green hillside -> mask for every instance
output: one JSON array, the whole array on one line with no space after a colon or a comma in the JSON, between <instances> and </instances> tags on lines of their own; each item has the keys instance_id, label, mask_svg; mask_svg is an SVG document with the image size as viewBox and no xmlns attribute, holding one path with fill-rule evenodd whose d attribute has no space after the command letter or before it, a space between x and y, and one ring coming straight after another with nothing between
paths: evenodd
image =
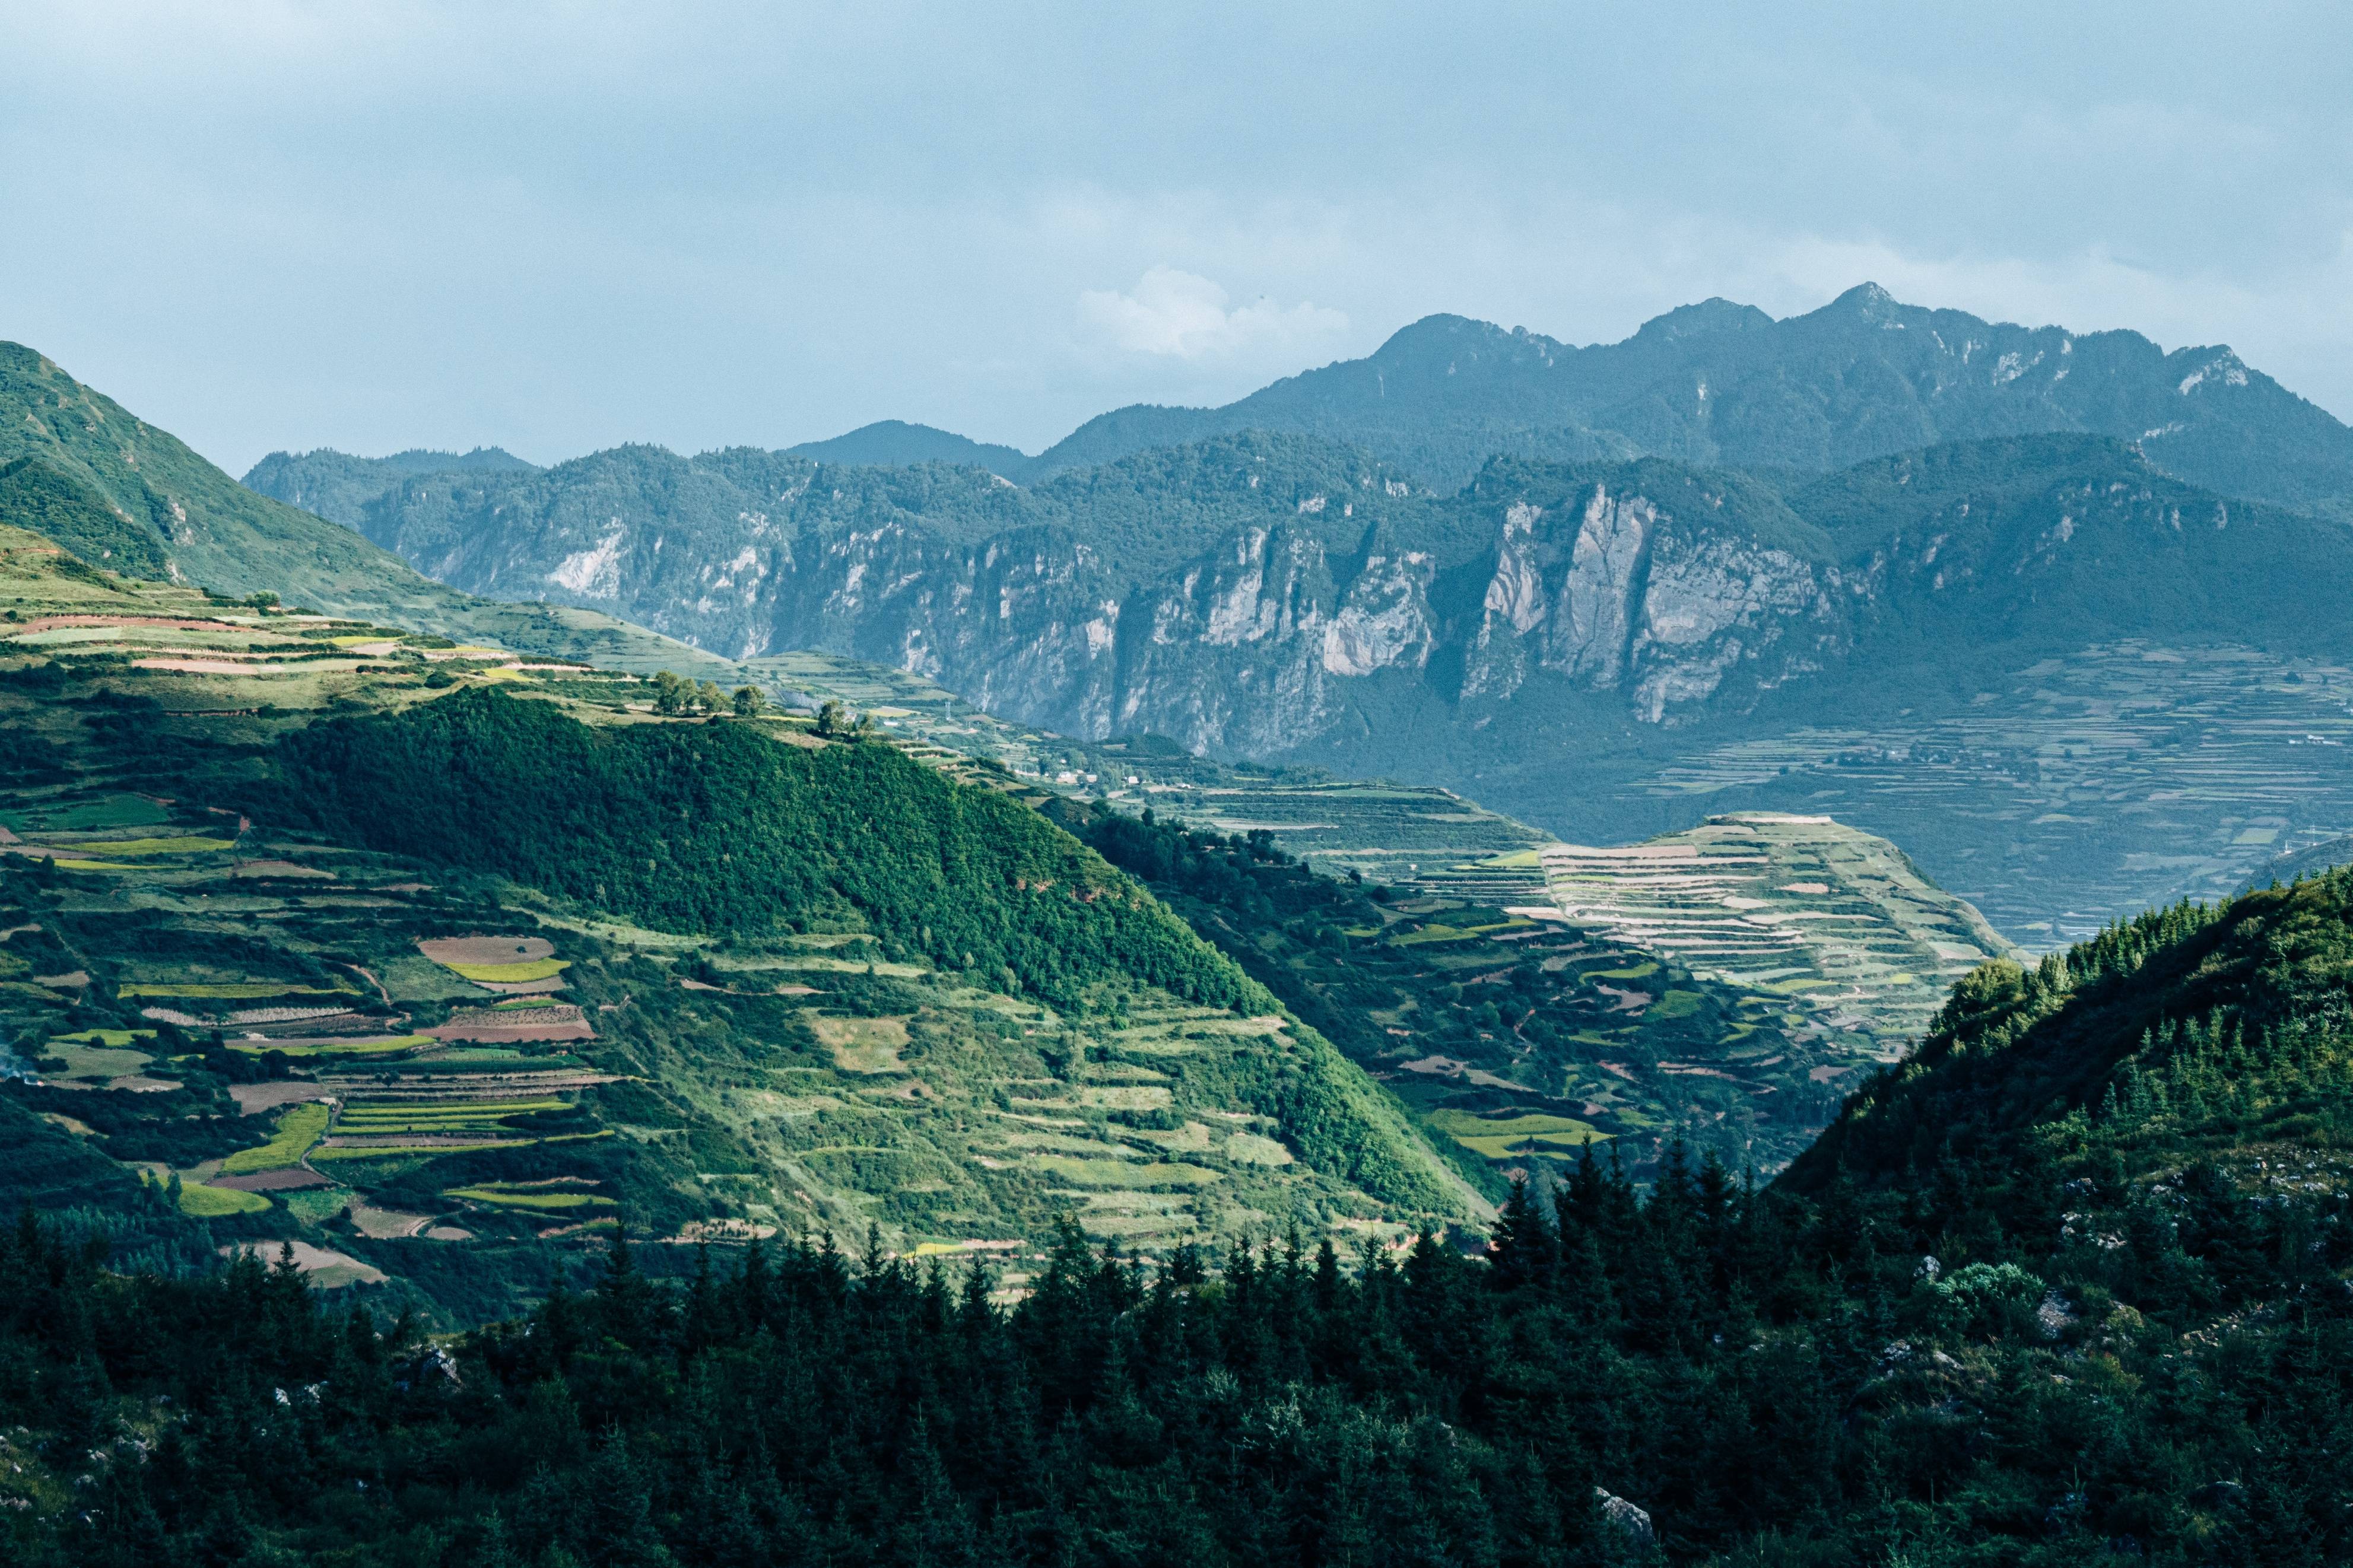
<instances>
[{"instance_id":1,"label":"green hillside","mask_svg":"<svg viewBox=\"0 0 2353 1568\"><path fill-rule=\"evenodd\" d=\"M746 726L643 724L593 730L553 706L487 689L461 692L395 716L323 722L281 742L276 800L284 819L365 847L485 869L659 927L690 934L756 937L860 924L883 934L886 956L964 971L1064 1005L1083 1005L1097 976L1115 970L1213 1008L1264 1003L1162 910L1043 820L998 792L964 786L885 746L786 747Z\"/></svg>"},{"instance_id":2,"label":"green hillside","mask_svg":"<svg viewBox=\"0 0 2353 1568\"><path fill-rule=\"evenodd\" d=\"M2146 914L2027 969L1999 962L1959 982L1913 1058L1857 1090L1839 1121L1789 1172L1791 1184L1817 1190L1839 1175L1883 1184L1941 1160L1961 1160L2002 1187L2023 1186L2032 1195L2048 1171L2103 1168L2110 1176L2188 1162L2264 1189L2323 1192L2339 1184L2348 1140L2344 1000L2353 953L2348 932L2353 879L2334 873L2246 894L2222 906L2180 905ZM2273 1143L2294 1146L2288 1165L2273 1176L2263 1152Z\"/></svg>"},{"instance_id":3,"label":"green hillside","mask_svg":"<svg viewBox=\"0 0 2353 1568\"><path fill-rule=\"evenodd\" d=\"M617 1220L674 1243L875 1230L894 1251L987 1252L1018 1282L1059 1217L1155 1253L1254 1231L1390 1238L1421 1217L1457 1222L1486 1207L1396 1101L1135 884L1001 789L957 782L880 738L823 739L799 719L715 717L657 682L356 621L269 610L93 571L33 534L0 532L0 1097L17 1108L0 1184L57 1215L101 1205L161 1258L248 1240L298 1241L316 1283L364 1286L451 1324L509 1312L603 1244Z\"/></svg>"}]
</instances>

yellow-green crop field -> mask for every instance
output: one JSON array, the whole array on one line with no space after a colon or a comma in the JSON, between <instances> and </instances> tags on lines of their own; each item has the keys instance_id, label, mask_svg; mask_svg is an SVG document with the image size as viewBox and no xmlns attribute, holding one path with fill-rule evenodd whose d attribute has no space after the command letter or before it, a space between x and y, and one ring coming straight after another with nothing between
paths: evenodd
<instances>
[{"instance_id":1,"label":"yellow-green crop field","mask_svg":"<svg viewBox=\"0 0 2353 1568\"><path fill-rule=\"evenodd\" d=\"M132 1046L137 1040L154 1038L155 1030L142 1030L92 1028L76 1033L52 1037L52 1044L123 1048Z\"/></svg>"},{"instance_id":2,"label":"yellow-green crop field","mask_svg":"<svg viewBox=\"0 0 2353 1568\"><path fill-rule=\"evenodd\" d=\"M222 1163L224 1173L238 1174L291 1167L296 1164L327 1130L330 1115L329 1107L316 1102L293 1105L283 1114L269 1142L260 1146L233 1152Z\"/></svg>"},{"instance_id":3,"label":"yellow-green crop field","mask_svg":"<svg viewBox=\"0 0 2353 1568\"><path fill-rule=\"evenodd\" d=\"M568 961L550 958L520 963L493 964L454 963L445 965L465 979L498 984L525 983L550 978L568 967Z\"/></svg>"},{"instance_id":4,"label":"yellow-green crop field","mask_svg":"<svg viewBox=\"0 0 2353 1568\"><path fill-rule=\"evenodd\" d=\"M325 1146L313 1151L310 1157L313 1163L341 1163L404 1158L437 1157L491 1147L522 1147L522 1143L504 1143L483 1142L448 1144L353 1147L349 1146Z\"/></svg>"},{"instance_id":5,"label":"yellow-green crop field","mask_svg":"<svg viewBox=\"0 0 2353 1568\"><path fill-rule=\"evenodd\" d=\"M327 1056L374 1056L398 1053L437 1043L432 1037L421 1035L308 1042L229 1041L230 1048L251 1056L277 1050L290 1058L309 1058Z\"/></svg>"},{"instance_id":6,"label":"yellow-green crop field","mask_svg":"<svg viewBox=\"0 0 2353 1568\"><path fill-rule=\"evenodd\" d=\"M183 1184L179 1201L182 1213L199 1218L219 1218L237 1215L266 1211L272 1206L269 1200L260 1194L195 1184Z\"/></svg>"},{"instance_id":7,"label":"yellow-green crop field","mask_svg":"<svg viewBox=\"0 0 2353 1568\"><path fill-rule=\"evenodd\" d=\"M535 1112L565 1109L562 1100L541 1100L428 1106L394 1105L358 1107L346 1110L337 1123L339 1133L376 1135L408 1132L439 1134L474 1131L502 1132L501 1119Z\"/></svg>"},{"instance_id":8,"label":"yellow-green crop field","mask_svg":"<svg viewBox=\"0 0 2353 1568\"><path fill-rule=\"evenodd\" d=\"M232 841L199 836L183 836L115 840L85 841L75 847L122 857L141 858L164 855L199 853L227 849L233 847Z\"/></svg>"},{"instance_id":9,"label":"yellow-green crop field","mask_svg":"<svg viewBox=\"0 0 2353 1568\"><path fill-rule=\"evenodd\" d=\"M1602 1142L1608 1136L1583 1121L1546 1114L1533 1113L1500 1118L1487 1118L1451 1109L1437 1110L1429 1116L1430 1124L1461 1145L1489 1159L1504 1159L1529 1142L1551 1146L1556 1151L1573 1152L1588 1139Z\"/></svg>"},{"instance_id":10,"label":"yellow-green crop field","mask_svg":"<svg viewBox=\"0 0 2353 1568\"><path fill-rule=\"evenodd\" d=\"M513 1137L455 1143L353 1147L324 1145L313 1150L309 1157L311 1162L340 1162L412 1157L435 1157L484 1148L519 1149L533 1146L606 1140L615 1135L608 1130L592 1132L538 1137ZM415 1135L444 1135L437 1130L429 1133L421 1131ZM474 1128L455 1129L463 1134L474 1131ZM356 1136L365 1130L353 1130Z\"/></svg>"}]
</instances>

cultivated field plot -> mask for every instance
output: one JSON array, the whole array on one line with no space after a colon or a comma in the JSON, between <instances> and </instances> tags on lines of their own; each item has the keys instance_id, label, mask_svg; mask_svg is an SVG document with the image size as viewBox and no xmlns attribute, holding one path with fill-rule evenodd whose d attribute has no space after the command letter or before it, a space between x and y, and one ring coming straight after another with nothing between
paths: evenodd
<instances>
[{"instance_id":1,"label":"cultivated field plot","mask_svg":"<svg viewBox=\"0 0 2353 1568\"><path fill-rule=\"evenodd\" d=\"M1157 1255L1185 1242L1213 1243L1276 1227L1304 1205L1355 1226L1377 1226L1377 1210L1342 1184L1307 1168L1273 1135L1273 1121L1230 1110L1241 1087L1263 1078L1300 1046L1275 1018L1251 1019L1158 998L1139 998L1121 1018L1082 1025L1006 997L926 985L923 1006L911 1016L847 1018L809 1014L819 1067L770 1074L765 1091L730 1096L722 1111L766 1149L804 1195L821 1198L829 1217L902 1225L938 1252L987 1237L1040 1237L1054 1213L1072 1213L1090 1234Z\"/></svg>"}]
</instances>

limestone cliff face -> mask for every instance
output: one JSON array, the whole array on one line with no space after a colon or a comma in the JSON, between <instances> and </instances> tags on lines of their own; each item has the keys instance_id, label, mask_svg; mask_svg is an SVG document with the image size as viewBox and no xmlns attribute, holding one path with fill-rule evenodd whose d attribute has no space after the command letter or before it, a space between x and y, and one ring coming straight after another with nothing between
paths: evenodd
<instances>
[{"instance_id":1,"label":"limestone cliff face","mask_svg":"<svg viewBox=\"0 0 2353 1568\"><path fill-rule=\"evenodd\" d=\"M1773 687L1843 652L1852 638L1837 570L1746 539L1684 525L1641 494L1614 497L1597 485L1575 512L1551 515L1529 503L1506 507L1463 689L1465 698L1508 699L1536 671L1550 671L1593 689L1623 691L1637 717L1648 723L1672 722L1729 686L1736 700Z\"/></svg>"},{"instance_id":2,"label":"limestone cliff face","mask_svg":"<svg viewBox=\"0 0 2353 1568\"><path fill-rule=\"evenodd\" d=\"M933 679L997 712L1082 737L1150 731L1231 754L1271 757L1312 743L1373 688L1424 683L1468 710L1535 700L1544 682L1615 696L1641 723L1672 725L1725 703L1736 706L1841 656L1852 638L1840 572L1724 526L1684 496L1664 502L1635 488L1594 482L1573 493L1457 500L1442 550L1391 525L1335 527L1319 496L1278 518L1209 533L1208 549L1138 580L1065 523L1016 526L974 542L951 539L906 516L798 532L776 520L797 497L784 491L776 510L741 509L732 527L672 528L647 505L577 506L401 541L413 560L461 586L604 608L730 657L809 647L900 667ZM1436 679L1440 665L1461 672L1458 685Z\"/></svg>"}]
</instances>

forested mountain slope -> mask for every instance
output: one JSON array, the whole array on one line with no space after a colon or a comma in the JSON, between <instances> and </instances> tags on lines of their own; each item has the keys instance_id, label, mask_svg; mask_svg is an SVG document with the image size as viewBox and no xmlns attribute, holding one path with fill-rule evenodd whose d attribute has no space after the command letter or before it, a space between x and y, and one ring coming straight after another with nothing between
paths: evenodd
<instances>
[{"instance_id":1,"label":"forested mountain slope","mask_svg":"<svg viewBox=\"0 0 2353 1568\"><path fill-rule=\"evenodd\" d=\"M2083 1163L2090 1151L2128 1166L2182 1161L2225 1169L2257 1191L2306 1193L2335 1202L2353 1145L2348 1112L2348 978L2353 978L2353 874L2334 873L2247 893L2221 906L2179 904L2116 926L2031 970L2000 962L1961 981L1913 1058L1857 1091L1834 1126L1785 1176L1785 1184L1814 1191L1841 1177L1877 1184L1903 1183L1942 1160L2049 1201L2038 1184L2044 1169ZM2263 1155L2271 1143L2293 1145L2293 1156L2276 1172Z\"/></svg>"},{"instance_id":2,"label":"forested mountain slope","mask_svg":"<svg viewBox=\"0 0 2353 1568\"><path fill-rule=\"evenodd\" d=\"M322 447L305 453L272 452L248 471L242 482L246 487L354 529L359 527L365 502L405 479L437 473L535 472L534 466L495 447L458 453L411 449L381 458L362 458Z\"/></svg>"}]
</instances>

